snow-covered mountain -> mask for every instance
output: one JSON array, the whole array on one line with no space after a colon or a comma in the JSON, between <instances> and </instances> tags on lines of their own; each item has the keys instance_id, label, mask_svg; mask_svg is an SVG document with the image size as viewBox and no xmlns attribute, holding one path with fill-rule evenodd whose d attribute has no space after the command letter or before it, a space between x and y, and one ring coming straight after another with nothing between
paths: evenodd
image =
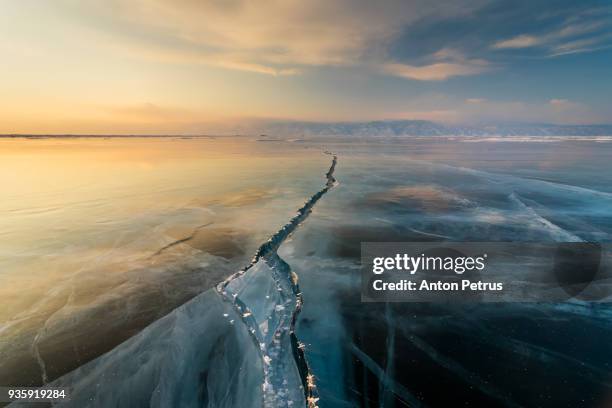
<instances>
[{"instance_id":1,"label":"snow-covered mountain","mask_svg":"<svg viewBox=\"0 0 612 408\"><path fill-rule=\"evenodd\" d=\"M275 122L267 124L262 130L263 133L274 135L285 135L289 134L311 136L322 135L371 136L428 136L451 135L481 136L612 136L612 125L564 125L542 124L507 124L485 125L450 125L420 120L398 120L396 121L347 122Z\"/></svg>"}]
</instances>

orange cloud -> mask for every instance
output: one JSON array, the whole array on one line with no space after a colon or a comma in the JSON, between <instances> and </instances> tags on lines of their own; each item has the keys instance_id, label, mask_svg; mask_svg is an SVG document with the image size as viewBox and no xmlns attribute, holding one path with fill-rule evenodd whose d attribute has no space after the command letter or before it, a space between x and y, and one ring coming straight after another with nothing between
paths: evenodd
<instances>
[{"instance_id":1,"label":"orange cloud","mask_svg":"<svg viewBox=\"0 0 612 408\"><path fill-rule=\"evenodd\" d=\"M444 63L444 62L421 66L416 66L394 63L383 65L383 71L391 75L409 79L424 81L436 81L445 80L452 77L478 74L486 71L490 69L487 63L483 61L469 61L462 63Z\"/></svg>"}]
</instances>

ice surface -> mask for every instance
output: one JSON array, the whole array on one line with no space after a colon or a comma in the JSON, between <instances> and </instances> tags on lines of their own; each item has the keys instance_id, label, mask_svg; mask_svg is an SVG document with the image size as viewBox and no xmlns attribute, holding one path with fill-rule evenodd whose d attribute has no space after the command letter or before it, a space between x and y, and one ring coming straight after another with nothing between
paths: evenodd
<instances>
[{"instance_id":1,"label":"ice surface","mask_svg":"<svg viewBox=\"0 0 612 408\"><path fill-rule=\"evenodd\" d=\"M245 326L250 332L254 340L259 346L259 353L263 362L264 379L262 383L265 407L305 407L305 393L301 375L296 364L291 337L293 322L293 314L296 310L298 299L293 290L291 278L286 265L280 265L261 259L243 275L236 277L224 287L220 289L227 300L233 303Z\"/></svg>"},{"instance_id":2,"label":"ice surface","mask_svg":"<svg viewBox=\"0 0 612 408\"><path fill-rule=\"evenodd\" d=\"M0 225L0 385L39 385L44 379L51 381L104 353L195 296L212 287L247 264L258 247L291 218L304 200L321 187L321 172L329 166L328 158L317 149L289 149L285 146L258 143L252 138L156 139L149 138L0 140L0 180L3 186Z\"/></svg>"},{"instance_id":3,"label":"ice surface","mask_svg":"<svg viewBox=\"0 0 612 408\"><path fill-rule=\"evenodd\" d=\"M591 241L610 242L612 238L612 209L610 158L612 145L565 141L554 144L503 142L503 149L493 141L478 143L482 148L467 149L464 142L401 141L373 144L329 144L342 161L336 175L340 184L320 205L294 239L283 244L278 252L299 276L305 302L295 333L306 344L305 353L318 387L320 407L387 406L454 406L458 400L474 406L537 406L548 407L605 406L611 393L612 329L610 305L572 301L560 304L443 305L439 304L361 304L360 297L359 243L363 241ZM570 159L572 152L581 159Z\"/></svg>"},{"instance_id":4,"label":"ice surface","mask_svg":"<svg viewBox=\"0 0 612 408\"><path fill-rule=\"evenodd\" d=\"M52 382L49 386L70 388L72 400L58 405L82 407L133 406L165 407L170 406L247 407L316 407L316 392L301 348L294 334L294 325L302 302L296 276L276 252L278 248L311 213L313 208L328 190L335 186L334 171L337 159L334 155L323 188L309 198L294 217L257 250L251 264L231 276L217 286L217 291L207 291L151 325L137 335L104 355Z\"/></svg>"},{"instance_id":5,"label":"ice surface","mask_svg":"<svg viewBox=\"0 0 612 408\"><path fill-rule=\"evenodd\" d=\"M196 297L105 354L51 383L75 386L74 406L145 406L272 407L316 405L321 407L386 406L454 406L459 400L474 406L534 406L549 407L604 406L612 394L610 379L612 356L612 308L573 300L562 304L445 305L441 304L361 304L359 260L361 241L612 241L612 173L609 162L612 146L607 140L591 141L557 138L550 144L524 138L518 141L468 143L451 139L323 139L268 142L265 148L280 154L290 149L332 150L339 158L338 167L321 190L322 180L299 184L306 203L298 213L278 211L276 233L258 249L250 265L215 288ZM157 247L165 257L182 245L169 238ZM256 217L288 207L282 199L258 212ZM209 255L206 261L215 269L224 262ZM206 221L191 225L185 238ZM108 295L122 297L124 293L109 289Z\"/></svg>"},{"instance_id":6,"label":"ice surface","mask_svg":"<svg viewBox=\"0 0 612 408\"><path fill-rule=\"evenodd\" d=\"M221 299L215 290L210 289L154 323L110 352L50 383L54 387L70 387L72 400L56 405L70 407L138 407L142 406L161 407L260 407L262 399L261 384L263 380L262 364L257 346L244 325L230 323L241 318L232 306Z\"/></svg>"}]
</instances>

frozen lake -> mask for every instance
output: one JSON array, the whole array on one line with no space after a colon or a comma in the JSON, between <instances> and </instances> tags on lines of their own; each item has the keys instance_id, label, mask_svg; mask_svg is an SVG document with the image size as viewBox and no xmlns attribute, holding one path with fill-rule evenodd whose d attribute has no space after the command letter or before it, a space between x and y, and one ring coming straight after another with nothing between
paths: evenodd
<instances>
[{"instance_id":1,"label":"frozen lake","mask_svg":"<svg viewBox=\"0 0 612 408\"><path fill-rule=\"evenodd\" d=\"M573 138L354 138L266 139L242 137L183 139L78 139L0 140L0 172L4 188L0 224L0 356L0 384L37 385L44 382L75 387L74 406L306 406L305 398L321 407L380 406L448 406L457 401L489 406L602 406L611 398L612 307L582 303L477 305L369 304L360 302L359 244L363 241L529 241L541 242L612 241L612 141L606 138L584 140ZM214 286L249 264L250 268L222 288ZM272 236L279 238L270 248L264 244ZM291 312L302 307L295 322ZM330 154L338 156L335 168Z\"/></svg>"}]
</instances>

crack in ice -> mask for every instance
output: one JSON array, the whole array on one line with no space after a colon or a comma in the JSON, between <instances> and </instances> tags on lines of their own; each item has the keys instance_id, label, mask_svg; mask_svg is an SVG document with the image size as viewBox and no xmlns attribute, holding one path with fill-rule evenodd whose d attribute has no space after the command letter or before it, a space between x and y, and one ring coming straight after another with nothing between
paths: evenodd
<instances>
[{"instance_id":1,"label":"crack in ice","mask_svg":"<svg viewBox=\"0 0 612 408\"><path fill-rule=\"evenodd\" d=\"M172 247L189 241L193 239L199 231L200 230L213 224L213 222L208 222L210 223L203 224L195 228L189 236L171 242L158 250L152 255L149 257L151 258L159 255L166 250Z\"/></svg>"},{"instance_id":2,"label":"crack in ice","mask_svg":"<svg viewBox=\"0 0 612 408\"><path fill-rule=\"evenodd\" d=\"M292 407L297 404L311 408L317 407L318 396L313 376L306 361L304 353L304 345L298 341L294 331L297 318L302 306L302 297L298 284L298 277L277 253L278 248L309 215L315 205L337 182L333 175L337 162L337 156L327 151L324 153L332 156L331 166L325 175L326 183L324 187L308 199L295 216L258 249L251 263L246 267L228 278L216 287L224 300L232 303L255 342L259 347L263 364L264 378L262 386L264 407ZM275 301L274 307L257 320L252 309L258 306L257 302L264 302L262 293L256 294L257 298L249 304L248 282L244 283L245 275L249 270L253 276L263 270L272 280L277 293L271 301ZM299 384L295 381L291 383L290 373L297 371ZM270 295L266 295L265 299L270 300Z\"/></svg>"},{"instance_id":3,"label":"crack in ice","mask_svg":"<svg viewBox=\"0 0 612 408\"><path fill-rule=\"evenodd\" d=\"M39 349L38 344L40 333L37 333L33 341L32 346L32 351L35 357L41 371L41 375L42 385L48 384L48 378L47 374L46 365L42 357Z\"/></svg>"}]
</instances>

